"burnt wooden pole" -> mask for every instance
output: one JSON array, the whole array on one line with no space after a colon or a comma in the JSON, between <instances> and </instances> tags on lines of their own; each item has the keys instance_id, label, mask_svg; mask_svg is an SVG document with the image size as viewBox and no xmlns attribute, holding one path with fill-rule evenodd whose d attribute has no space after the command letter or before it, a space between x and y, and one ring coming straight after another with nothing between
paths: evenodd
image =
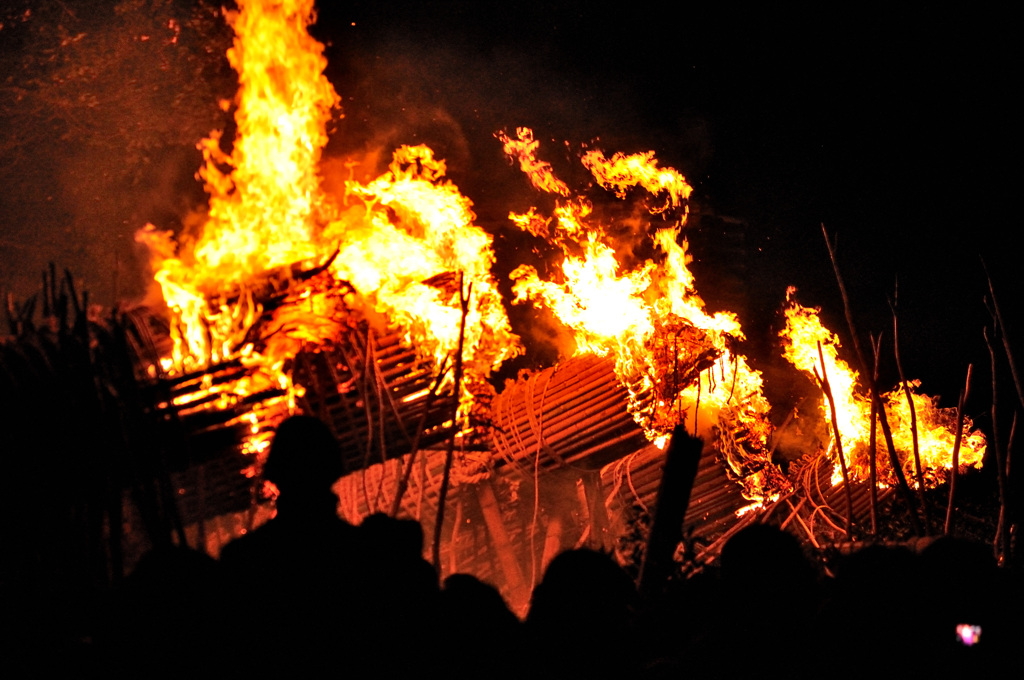
<instances>
[{"instance_id":1,"label":"burnt wooden pole","mask_svg":"<svg viewBox=\"0 0 1024 680\"><path fill-rule=\"evenodd\" d=\"M815 374L829 405L831 422L837 456L840 463L847 509L847 514L844 533L849 540L851 536L851 527L853 519L853 507L848 470L842 446L842 440L838 425L838 420L834 397L826 371L821 342L819 341L817 346L821 367L820 375L815 366Z\"/></svg>"},{"instance_id":2,"label":"burnt wooden pole","mask_svg":"<svg viewBox=\"0 0 1024 680\"><path fill-rule=\"evenodd\" d=\"M949 479L949 497L944 526L944 534L950 534L952 526L952 516L959 465L959 453L962 441L966 402L969 392L973 364L969 364L964 388L960 393L957 410L957 429L953 448L950 474Z\"/></svg>"},{"instance_id":3,"label":"burnt wooden pole","mask_svg":"<svg viewBox=\"0 0 1024 680\"><path fill-rule=\"evenodd\" d=\"M460 272L459 281L459 294L461 313L457 350L454 365L454 401L451 412L452 429L448 443L441 484L439 492L437 512L434 529L432 557L434 566L438 574L441 574L440 552L441 548L441 536L444 520L446 498L450 482L450 476L454 454L455 440L459 430L458 425L458 410L463 370L463 361L462 357L464 346L466 319L468 315L470 297L472 290L472 283L470 283L468 289L464 289L464 276Z\"/></svg>"},{"instance_id":4,"label":"burnt wooden pole","mask_svg":"<svg viewBox=\"0 0 1024 680\"><path fill-rule=\"evenodd\" d=\"M902 466L896 452L886 414L885 405L880 399L874 375L868 373L868 366L861 348L854 322L848 294L838 266L835 249L835 243L829 237L823 223L822 229L843 303L850 334L861 371L863 375L873 375L869 385L872 399L873 409L879 418L889 454L890 460L900 493L907 503L910 518L916 535L922 535L921 523L916 509L914 500L902 470ZM875 352L879 351L876 345Z\"/></svg>"},{"instance_id":5,"label":"burnt wooden pole","mask_svg":"<svg viewBox=\"0 0 1024 680\"><path fill-rule=\"evenodd\" d=\"M672 571L674 551L682 537L682 527L703 448L703 441L688 434L683 424L679 424L674 429L665 460L662 477L657 496L654 517L639 575L638 589L642 597L654 595L661 589Z\"/></svg>"}]
</instances>

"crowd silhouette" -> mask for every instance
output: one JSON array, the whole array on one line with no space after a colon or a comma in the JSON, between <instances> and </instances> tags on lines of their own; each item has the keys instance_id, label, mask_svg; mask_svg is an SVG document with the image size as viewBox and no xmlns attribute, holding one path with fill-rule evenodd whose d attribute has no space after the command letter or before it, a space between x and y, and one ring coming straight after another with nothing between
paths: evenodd
<instances>
[{"instance_id":1,"label":"crowd silhouette","mask_svg":"<svg viewBox=\"0 0 1024 680\"><path fill-rule=\"evenodd\" d=\"M276 518L225 547L219 561L187 548L162 549L146 555L116 593L89 664L115 677L274 677L370 677L523 678L853 677L882 671L939 677L996 672L1018 649L1020 589L1013 571L997 568L987 547L940 537L918 554L903 547L871 546L832 560L833 576L826 575L794 536L773 526L752 524L727 541L716 564L689 578L670 580L642 600L628 574L606 553L584 549L569 550L552 559L535 589L525 621L514 616L495 587L467 574L454 574L439 584L435 569L423 557L423 533L418 523L375 514L354 527L338 517L331 484L344 472L331 431L317 419L299 416L285 421L278 430L263 473L279 490Z\"/></svg>"}]
</instances>

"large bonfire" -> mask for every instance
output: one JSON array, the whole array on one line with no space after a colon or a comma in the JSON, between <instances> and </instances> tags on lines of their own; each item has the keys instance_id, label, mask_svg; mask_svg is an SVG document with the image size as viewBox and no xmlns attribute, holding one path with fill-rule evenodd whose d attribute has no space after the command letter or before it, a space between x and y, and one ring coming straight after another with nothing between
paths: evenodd
<instances>
[{"instance_id":1,"label":"large bonfire","mask_svg":"<svg viewBox=\"0 0 1024 680\"><path fill-rule=\"evenodd\" d=\"M173 352L155 370L174 375L197 373L224 362L239 362L247 368L244 378L208 385L214 407L229 405L270 387L281 396L245 417L251 422L250 452L260 452L276 424L295 408L304 386L295 383L289 362L302 347L326 345L358 321L397 323L409 344L440 369L461 348L465 375L459 398L467 408L492 372L522 348L511 328L492 273L492 236L476 225L471 202L445 176L445 164L426 146L401 146L386 172L370 182L346 181L344 195L327 195L317 173L328 121L338 112L339 97L324 74L323 46L308 34L314 0L238 0L238 10L226 15L237 36L227 55L241 82L233 104L237 131L231 141L214 132L200 144L206 160L200 174L210 198L208 212L194 232L177 236L148 225L138 235L151 249L155 275L172 319ZM513 271L515 303L531 302L549 309L574 335L577 353L613 357L619 379L629 389L631 412L653 442L663 443L677 423L711 436L753 502L777 498L788 482L770 461L768 403L762 393L762 377L736 349L745 336L734 313L708 313L696 290L683 233L691 188L676 170L659 166L652 152L629 155L588 150L580 159L598 187L620 198L642 192L651 222L655 215L663 225L637 237L649 240L651 257L628 267L589 202L573 193L536 154L539 146L531 131L522 127L513 135L498 133L506 153L517 160L535 187L556 197L551 216L532 208L509 216L516 225L556 246L562 257L558 275L547 281L530 265ZM870 405L856 394L856 375L838 359L836 337L821 327L814 312L792 304L787 312L786 357L807 374L825 371L844 406L838 434L852 451L855 476L865 476ZM928 436L920 448L932 482L949 466L954 426L929 397L914 394L919 435ZM909 462L910 430L899 393L886 396L901 460ZM977 466L985 442L977 434L967 441L961 462Z\"/></svg>"},{"instance_id":2,"label":"large bonfire","mask_svg":"<svg viewBox=\"0 0 1024 680\"><path fill-rule=\"evenodd\" d=\"M294 384L285 363L306 343L329 343L356 315L372 316L380 312L401 325L411 343L440 362L456 350L461 309L458 288L442 284L455 272L473 287L466 318L463 360L468 375L483 378L521 348L512 333L490 270L494 258L490 236L475 224L471 204L445 177L445 164L424 146L398 148L387 172L367 184L347 182L345 196L328 196L322 191L317 172L327 124L340 99L324 74L323 46L307 34L313 11L313 0L245 0L227 17L237 36L227 57L239 74L240 87L234 102L237 130L230 153L223 150L219 131L201 143L207 163L200 172L210 197L209 213L196 234L174 241L173 235L148 226L138 235L153 252L155 275L173 317L174 353L163 367L173 373L201 370L215 363L239 358L251 369L248 379L218 387L224 404L271 385L285 389L283 408L255 421L251 449L263 449L267 434L285 413L295 409L294 398L304 388ZM302 288L302 303L277 305L266 320L259 301L269 287L287 292L291 279L325 268L326 277L318 286Z\"/></svg>"}]
</instances>

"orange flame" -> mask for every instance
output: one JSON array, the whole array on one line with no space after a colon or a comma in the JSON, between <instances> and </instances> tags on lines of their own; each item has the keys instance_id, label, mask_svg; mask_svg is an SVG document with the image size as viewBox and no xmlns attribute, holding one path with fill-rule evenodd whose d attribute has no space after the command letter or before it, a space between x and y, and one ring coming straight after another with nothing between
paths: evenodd
<instances>
[{"instance_id":1,"label":"orange flame","mask_svg":"<svg viewBox=\"0 0 1024 680\"><path fill-rule=\"evenodd\" d=\"M641 187L653 196L665 196L664 203L648 209L654 214L680 208L683 212L674 225L655 230L652 239L660 255L624 272L604 226L592 218L592 205L585 200L571 198L557 202L552 221L540 217L534 207L527 214L510 216L515 224L559 246L564 254L558 280L543 280L534 266L522 265L512 272L514 304L532 300L548 308L574 333L576 352L615 356L617 374L631 392L630 410L652 440L664 444L673 427L690 413L721 438L742 431L743 447L733 441L725 454L735 472L746 481L745 491L752 500L774 497L786 483L768 459L767 440L771 429L766 416L769 406L762 393L762 379L732 347L744 337L735 315L723 311L709 316L694 287L685 240L680 240L690 188L681 174L670 168L658 168L653 152L631 155L615 154L609 159L595 149L581 159L600 185L623 197L632 187ZM553 175L549 165L534 159L537 144L528 128L518 128L518 145L502 136L507 154L517 157L535 187L567 197L565 185ZM752 473L771 469L756 480ZM691 373L680 376L680 367Z\"/></svg>"},{"instance_id":2,"label":"orange flame","mask_svg":"<svg viewBox=\"0 0 1024 680\"><path fill-rule=\"evenodd\" d=\"M779 333L783 340L784 356L797 368L813 379L822 369L817 347L820 342L825 365L824 369L830 383L836 407L839 433L852 475L859 480L869 479L870 455L871 400L858 387L859 374L838 357L839 338L822 325L818 315L820 310L800 306L794 299L795 288L787 290L786 327ZM933 485L944 478L952 466L952 452L956 431L956 410L938 408L938 399L916 393L920 381L910 381L917 421L917 434L926 485ZM913 438L909 406L901 387L880 395L886 410L896 450L908 482L914 483ZM980 467L986 443L984 436L978 432L972 432L973 424L968 417L965 421L959 461L962 466ZM881 474L890 468L880 432L877 436L876 460ZM831 423L824 399L820 405L820 417ZM831 481L838 483L841 479L838 462ZM832 433L829 449L834 449L836 433Z\"/></svg>"},{"instance_id":3,"label":"orange flame","mask_svg":"<svg viewBox=\"0 0 1024 680\"><path fill-rule=\"evenodd\" d=\"M519 161L521 170L529 177L533 186L539 190L568 197L570 193L568 186L563 182L555 177L552 168L549 163L537 160L535 156L535 152L539 146L539 141L534 140L533 132L530 128L520 127L516 130L518 139L511 139L505 132L498 132L495 136L503 143L504 151L508 156Z\"/></svg>"},{"instance_id":4,"label":"orange flame","mask_svg":"<svg viewBox=\"0 0 1024 680\"><path fill-rule=\"evenodd\" d=\"M237 36L227 57L239 75L240 88L235 99L237 131L230 154L222 151L220 131L200 143L206 162L200 173L210 197L208 214L194 239L175 239L149 225L136 236L152 253L156 278L172 316L173 355L162 362L164 369L178 374L237 359L249 369L245 378L220 385L217 409L263 389L276 388L287 395L273 412L247 414L254 436L250 450L265 448L267 430L294 407L302 386L293 385L284 363L306 344L321 345L345 331L352 315L383 313L406 328L408 341L438 363L457 349L460 308L457 281L460 273L472 286L463 356L467 383L477 385L504 360L520 351L519 339L512 334L490 268L494 260L491 237L475 224L470 202L444 177L445 167L426 146L400 148L386 174L364 186L348 181L344 197L325 196L316 173L326 139L326 126L340 99L324 74L323 46L307 33L313 18L313 0L239 0L239 11L226 14ZM260 302L269 296L283 297L268 313ZM326 264L326 270L310 280L306 273ZM466 388L460 396L465 407L473 397Z\"/></svg>"}]
</instances>

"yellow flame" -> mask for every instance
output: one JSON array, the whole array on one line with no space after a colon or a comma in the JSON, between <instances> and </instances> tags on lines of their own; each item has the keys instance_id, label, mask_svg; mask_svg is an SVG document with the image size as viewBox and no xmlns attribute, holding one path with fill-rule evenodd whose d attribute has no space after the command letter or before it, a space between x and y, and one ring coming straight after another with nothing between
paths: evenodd
<instances>
[{"instance_id":1,"label":"yellow flame","mask_svg":"<svg viewBox=\"0 0 1024 680\"><path fill-rule=\"evenodd\" d=\"M709 315L696 292L685 241L680 238L691 189L681 174L670 168L659 168L653 153L627 155L616 153L609 160L598 150L587 151L581 161L600 185L621 197L636 186L665 201L648 209L653 213L682 212L675 224L656 230L651 238L659 255L625 271L604 225L592 218L592 206L584 200L571 198L567 187L553 175L550 166L534 158L538 145L529 129L518 128L519 143L499 134L509 155L520 160L521 167L536 188L568 197L557 202L552 221L541 217L535 207L525 214L511 216L514 224L561 247L563 260L556 280L543 280L535 267L523 265L512 272L514 303L532 301L547 307L575 336L576 352L615 356L617 374L631 393L630 409L652 441L664 443L676 424L691 416L724 437L723 419L729 418L731 431L743 430L745 443L731 447L726 456L734 472L750 481L755 470L775 470L744 487L751 500L774 496L785 482L768 460L767 441L771 429L767 417L769 406L763 396L761 378L732 347L744 337L735 315L725 312Z\"/></svg>"},{"instance_id":2,"label":"yellow flame","mask_svg":"<svg viewBox=\"0 0 1024 680\"><path fill-rule=\"evenodd\" d=\"M795 288L787 290L786 326L780 333L783 343L783 354L795 367L816 381L822 370L818 349L820 343L827 376L837 411L838 428L848 466L856 479L869 479L870 455L871 400L858 385L859 374L838 356L839 338L820 323L819 310L801 306L794 300ZM938 399L916 393L920 381L911 381L910 386L916 414L918 443L926 485L938 483L952 467L952 452L956 431L955 409L942 409L937 406ZM913 438L909 405L902 387L879 395L885 407L896 450L908 482L914 483ZM961 466L980 467L985 446L985 438L981 433L973 432L973 423L966 417L959 457ZM893 483L884 440L880 427L876 434L876 463L884 483ZM820 416L832 426L825 398L819 405ZM841 480L838 462L833 474L833 484ZM829 447L835 448L834 432Z\"/></svg>"},{"instance_id":3,"label":"yellow flame","mask_svg":"<svg viewBox=\"0 0 1024 680\"><path fill-rule=\"evenodd\" d=\"M512 333L489 268L494 260L491 238L475 224L470 202L444 177L445 167L426 146L400 148L387 172L365 186L348 181L345 196L325 196L317 176L321 152L327 140L326 126L340 99L324 74L323 46L307 33L313 18L313 0L239 0L238 11L225 13L237 36L227 57L239 76L240 87L234 102L237 131L229 153L223 150L220 131L199 143L206 163L199 173L209 194L209 211L193 237L179 239L148 225L136 237L150 248L156 278L172 316L173 355L161 364L176 375L235 359L248 369L243 378L208 387L195 398L213 408L225 408L254 393L284 394L262 402L261 412L245 415L252 437L245 447L252 453L266 449L266 429L294 408L303 388L293 384L285 363L306 344L318 345L338 337L361 312L382 312L406 329L408 342L438 363L457 349L461 311L458 276L470 286L463 365L468 383L476 386L505 359L521 351L518 338ZM473 397L465 387L461 396L464 404ZM276 300L271 312L263 307L268 298Z\"/></svg>"},{"instance_id":4,"label":"yellow flame","mask_svg":"<svg viewBox=\"0 0 1024 680\"><path fill-rule=\"evenodd\" d=\"M627 189L639 185L652 195L667 194L665 204L653 212L662 212L670 208L686 207L685 202L690 196L692 189L683 176L672 168L659 168L653 150L645 153L627 155L622 153L616 153L608 160L600 150L592 150L583 155L582 162L603 188L612 190L621 198L625 196Z\"/></svg>"},{"instance_id":5,"label":"yellow flame","mask_svg":"<svg viewBox=\"0 0 1024 680\"><path fill-rule=\"evenodd\" d=\"M567 198L570 194L568 186L554 175L552 168L549 163L535 159L535 153L539 145L539 141L535 140L531 128L520 127L516 129L518 139L512 139L504 132L496 133L496 137L503 143L504 151L508 156L519 161L521 170L529 177L534 187L545 192L558 194Z\"/></svg>"}]
</instances>

